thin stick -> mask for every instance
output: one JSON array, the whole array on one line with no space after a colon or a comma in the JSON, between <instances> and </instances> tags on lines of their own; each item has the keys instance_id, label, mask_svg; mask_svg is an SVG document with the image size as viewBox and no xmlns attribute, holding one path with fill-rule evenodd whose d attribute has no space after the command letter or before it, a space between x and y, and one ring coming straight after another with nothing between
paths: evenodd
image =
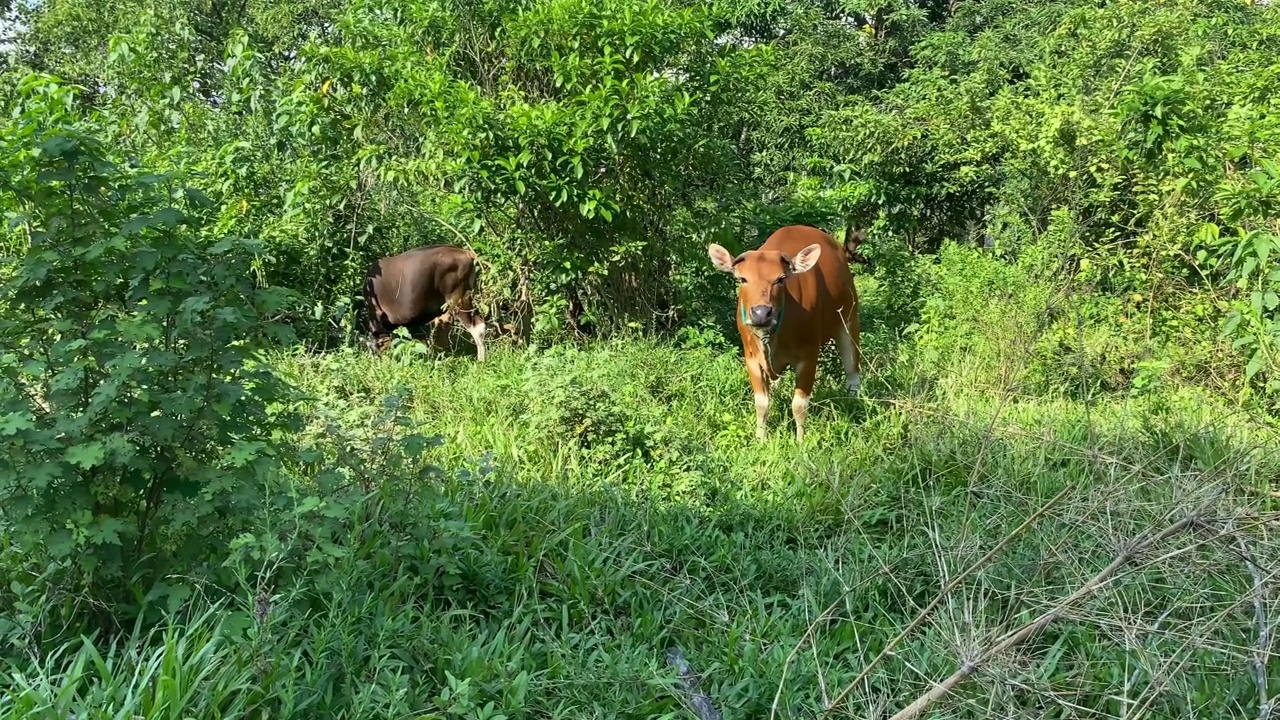
<instances>
[{"instance_id":1,"label":"thin stick","mask_svg":"<svg viewBox=\"0 0 1280 720\"><path fill-rule=\"evenodd\" d=\"M1200 511L1195 511L1152 537L1148 531L1102 570L1055 607L1015 631L1007 634L977 659L965 662L956 672L893 716L890 720L911 720L921 715L929 706L949 693L993 658L1035 635L1061 616L1068 607L1098 589L1117 571L1145 550L1187 529L1197 521Z\"/></svg>"},{"instance_id":2,"label":"thin stick","mask_svg":"<svg viewBox=\"0 0 1280 720\"><path fill-rule=\"evenodd\" d=\"M433 214L427 213L423 214L439 223L451 231L468 250L474 251L467 237L462 234L456 227L442 218Z\"/></svg>"},{"instance_id":3,"label":"thin stick","mask_svg":"<svg viewBox=\"0 0 1280 720\"><path fill-rule=\"evenodd\" d=\"M1237 545L1253 580L1254 619L1258 634L1257 642L1251 662L1253 668L1258 695L1259 711L1259 720L1268 720L1273 709L1268 688L1267 662L1271 654L1270 628L1266 612L1267 597L1265 584L1261 570L1256 563L1243 537L1237 536Z\"/></svg>"},{"instance_id":4,"label":"thin stick","mask_svg":"<svg viewBox=\"0 0 1280 720\"><path fill-rule=\"evenodd\" d=\"M827 716L842 703L857 685L861 683L880 662L892 653L899 643L921 626L932 612L950 593L953 589L975 572L984 567L991 559L1042 517L1075 487L1069 484L1031 515L1024 522L1003 538L984 556L946 583L936 596L916 617L907 627L891 640L871 662L850 682L824 711L823 716Z\"/></svg>"},{"instance_id":5,"label":"thin stick","mask_svg":"<svg viewBox=\"0 0 1280 720\"><path fill-rule=\"evenodd\" d=\"M769 718L773 720L776 716L782 692L790 666L798 653L805 643L809 641L816 629L818 624L829 618L839 603L844 602L851 593L865 586L872 580L880 577L885 573L879 573L867 577L857 584L848 587L816 618L809 625L805 633L792 649L784 662L782 673L773 701ZM822 690L825 696L825 689Z\"/></svg>"}]
</instances>

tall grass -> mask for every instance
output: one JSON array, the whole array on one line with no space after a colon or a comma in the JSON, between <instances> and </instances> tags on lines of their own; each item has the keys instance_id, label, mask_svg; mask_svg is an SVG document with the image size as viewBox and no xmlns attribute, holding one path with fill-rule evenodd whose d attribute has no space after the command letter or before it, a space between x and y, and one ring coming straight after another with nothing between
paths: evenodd
<instances>
[{"instance_id":1,"label":"tall grass","mask_svg":"<svg viewBox=\"0 0 1280 720\"><path fill-rule=\"evenodd\" d=\"M755 444L745 380L735 353L629 341L545 352L496 351L491 361L372 358L355 352L280 361L313 398L312 413L341 421L356 452L398 432L384 419L382 397L399 394L411 425L443 439L412 460L442 469L415 483L378 473L365 501L344 509L337 536L316 541L285 518L263 519L262 534L276 534L275 550L237 556L239 595L206 590L159 628L141 628L111 642L89 637L44 656L11 661L13 678L2 710L12 717L432 717L556 716L585 717L679 716L681 705L661 653L672 645L687 653L725 717L767 717L777 695L780 716L813 717L954 577L1065 489L1064 498L961 585L851 693L845 710L862 717L905 703L1005 632L1069 594L1143 532L1211 500L1201 531L1154 551L1015 655L999 658L950 700L949 715L1122 715L1137 702L1156 715L1247 714L1256 708L1256 680L1249 670L1253 610L1251 573L1235 546L1247 542L1259 568L1280 567L1264 516L1266 488L1278 465L1267 432L1191 391L1094 403L943 390L932 397L887 397L887 386L872 382L866 401L840 400L834 387L814 407L807 444L795 445L779 402L768 442Z\"/></svg>"},{"instance_id":2,"label":"tall grass","mask_svg":"<svg viewBox=\"0 0 1280 720\"><path fill-rule=\"evenodd\" d=\"M842 398L836 358L827 358L804 446L794 443L783 383L766 443L755 443L752 405L740 357L733 347L682 347L643 338L535 351L496 347L489 362L400 352L375 359L357 350L281 356L276 361L306 394L307 437L346 464L340 478L315 475L304 457L273 492L295 499L295 512L260 511L212 579L172 578L188 590L158 624L142 623L114 634L41 641L54 613L36 596L4 620L6 690L0 717L307 718L690 717L663 653L680 648L725 718L875 716L898 710L962 667L976 671L933 707L940 717L1256 717L1280 683L1269 636L1280 613L1274 484L1280 465L1274 428L1200 389L1158 382L1128 393L1028 392L1030 358L997 334L923 362L927 328L901 347L886 324L870 328L864 399ZM1094 588L1088 581L1142 538L1181 522L1185 529L1131 557ZM986 650L1047 611L1055 620L1009 651L992 656ZM1037 311L999 321L1020 338Z\"/></svg>"}]
</instances>

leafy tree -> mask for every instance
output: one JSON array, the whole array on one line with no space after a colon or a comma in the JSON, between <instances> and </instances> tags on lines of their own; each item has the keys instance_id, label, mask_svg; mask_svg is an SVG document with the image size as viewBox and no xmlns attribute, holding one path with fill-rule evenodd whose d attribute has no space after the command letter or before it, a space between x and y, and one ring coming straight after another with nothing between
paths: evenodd
<instances>
[{"instance_id":1,"label":"leafy tree","mask_svg":"<svg viewBox=\"0 0 1280 720\"><path fill-rule=\"evenodd\" d=\"M639 327L657 330L728 322L722 289L707 270L702 248L711 239L742 250L786 222L872 229L868 252L894 288L895 314L909 325L924 291L911 255L934 255L947 240L972 243L1010 255L1048 250L1046 272L1070 271L1090 298L1082 304L1093 322L1122 328L1136 346L1186 348L1189 374L1221 361L1212 325L1242 342L1232 373L1270 383L1272 280L1243 266L1276 236L1268 164L1277 157L1272 95L1280 25L1274 5L1218 0L1211 2L1028 3L1021 0L688 3L671 0L486 0L223 2L125 2L104 12L90 0L50 0L30 9L16 56L24 67L51 71L83 86L76 112L102 117L103 139L152 168L182 172L215 206L203 242L227 235L259 238L267 249L252 262L257 282L307 288L320 323L296 326L311 340L323 341L331 318L345 318L365 267L375 257L433 241L471 245L485 261L484 305L503 331L546 340ZM1237 255L1237 236L1255 248Z\"/></svg>"},{"instance_id":2,"label":"leafy tree","mask_svg":"<svg viewBox=\"0 0 1280 720\"><path fill-rule=\"evenodd\" d=\"M1219 327L1248 352L1237 367L1275 389L1263 368L1274 355L1274 277L1264 268L1275 233L1273 162L1279 152L1272 98L1259 90L1276 77L1280 15L1274 7L1234 3L1058 3L1028 6L1003 1L962 3L942 27L913 45L903 81L879 92L846 98L842 107L826 115L812 134L826 169L814 172L814 191L876 218L883 251L902 243L917 252L933 253L945 240L972 242L1014 255L1046 243L1053 246L1050 272L1070 272L1089 297L1083 304L1092 321L1123 329L1134 314L1151 320L1124 330L1134 348L1174 347L1190 370L1221 358L1210 327ZM1066 342L1075 319L1050 332Z\"/></svg>"}]
</instances>

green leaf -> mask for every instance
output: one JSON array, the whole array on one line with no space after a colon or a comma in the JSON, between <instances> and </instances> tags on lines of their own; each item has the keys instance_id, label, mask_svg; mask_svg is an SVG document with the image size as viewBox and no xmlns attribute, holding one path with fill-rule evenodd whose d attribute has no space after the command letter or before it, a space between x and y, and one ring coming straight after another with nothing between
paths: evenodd
<instances>
[{"instance_id":1,"label":"green leaf","mask_svg":"<svg viewBox=\"0 0 1280 720\"><path fill-rule=\"evenodd\" d=\"M193 596L193 588L189 585L180 583L175 585L169 585L166 583L161 583L153 594L157 596L165 598L165 606L168 613L172 614L177 613L184 603Z\"/></svg>"},{"instance_id":2,"label":"green leaf","mask_svg":"<svg viewBox=\"0 0 1280 720\"><path fill-rule=\"evenodd\" d=\"M122 542L120 533L128 528L124 521L115 517L101 517L95 523L86 529L86 536L93 544L121 546Z\"/></svg>"},{"instance_id":3,"label":"green leaf","mask_svg":"<svg viewBox=\"0 0 1280 720\"><path fill-rule=\"evenodd\" d=\"M1267 267L1267 262L1275 244L1275 239L1271 236L1264 233L1258 233L1254 238L1254 246L1255 254L1258 260L1258 264L1263 267Z\"/></svg>"},{"instance_id":4,"label":"green leaf","mask_svg":"<svg viewBox=\"0 0 1280 720\"><path fill-rule=\"evenodd\" d=\"M213 201L203 192L196 188L187 187L183 189L184 194L189 202L199 207L206 208L214 207Z\"/></svg>"},{"instance_id":5,"label":"green leaf","mask_svg":"<svg viewBox=\"0 0 1280 720\"><path fill-rule=\"evenodd\" d=\"M318 546L322 552L334 558L342 558L350 555L350 549L336 544L330 541L323 540L318 543Z\"/></svg>"},{"instance_id":6,"label":"green leaf","mask_svg":"<svg viewBox=\"0 0 1280 720\"><path fill-rule=\"evenodd\" d=\"M34 427L33 416L27 412L24 411L20 412L12 412L0 417L0 435L11 436L16 434L20 431Z\"/></svg>"},{"instance_id":7,"label":"green leaf","mask_svg":"<svg viewBox=\"0 0 1280 720\"><path fill-rule=\"evenodd\" d=\"M1227 336L1233 335L1240 324L1243 317L1241 313L1235 310L1227 319L1223 329L1223 334Z\"/></svg>"},{"instance_id":8,"label":"green leaf","mask_svg":"<svg viewBox=\"0 0 1280 720\"><path fill-rule=\"evenodd\" d=\"M1261 370L1265 363L1265 357L1261 348L1258 348L1248 362L1245 369L1245 374L1247 379L1252 380L1257 373Z\"/></svg>"},{"instance_id":9,"label":"green leaf","mask_svg":"<svg viewBox=\"0 0 1280 720\"><path fill-rule=\"evenodd\" d=\"M68 448L64 455L64 460L83 469L87 470L102 463L105 458L105 448L103 443L99 441L89 441L91 442L74 445Z\"/></svg>"},{"instance_id":10,"label":"green leaf","mask_svg":"<svg viewBox=\"0 0 1280 720\"><path fill-rule=\"evenodd\" d=\"M404 437L401 443L406 455L410 457L415 457L422 454L428 448L440 446L443 442L443 438L437 435L429 436L414 433Z\"/></svg>"},{"instance_id":11,"label":"green leaf","mask_svg":"<svg viewBox=\"0 0 1280 720\"><path fill-rule=\"evenodd\" d=\"M237 442L225 452L225 461L233 467L243 467L258 457L259 453L264 447L264 443L257 441L250 441L242 440Z\"/></svg>"},{"instance_id":12,"label":"green leaf","mask_svg":"<svg viewBox=\"0 0 1280 720\"><path fill-rule=\"evenodd\" d=\"M59 466L52 462L45 462L27 470L26 475L26 481L29 487L38 490L48 487L61 475Z\"/></svg>"}]
</instances>

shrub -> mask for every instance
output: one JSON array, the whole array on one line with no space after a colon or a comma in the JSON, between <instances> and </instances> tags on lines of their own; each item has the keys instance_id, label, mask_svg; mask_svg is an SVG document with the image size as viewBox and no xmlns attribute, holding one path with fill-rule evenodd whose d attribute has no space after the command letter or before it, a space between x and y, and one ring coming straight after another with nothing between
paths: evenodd
<instances>
[{"instance_id":1,"label":"shrub","mask_svg":"<svg viewBox=\"0 0 1280 720\"><path fill-rule=\"evenodd\" d=\"M181 188L174 176L152 174L117 162L86 126L66 122L59 109L70 104L70 90L50 78L30 77L22 84L25 100L16 121L0 129L0 205L23 241L0 290L10 305L0 317L0 496L4 524L19 547L67 567L84 582L109 583L132 580L146 557L180 559L190 569L221 539L221 523L237 504L246 503L277 467L275 431L286 426L290 417L271 408L289 392L271 369L256 361L257 349L269 341L287 339L287 329L275 319L291 296L285 290L257 288L251 281L250 264L257 250L252 243L228 238L205 248L197 240L203 202L199 193Z\"/></svg>"}]
</instances>

